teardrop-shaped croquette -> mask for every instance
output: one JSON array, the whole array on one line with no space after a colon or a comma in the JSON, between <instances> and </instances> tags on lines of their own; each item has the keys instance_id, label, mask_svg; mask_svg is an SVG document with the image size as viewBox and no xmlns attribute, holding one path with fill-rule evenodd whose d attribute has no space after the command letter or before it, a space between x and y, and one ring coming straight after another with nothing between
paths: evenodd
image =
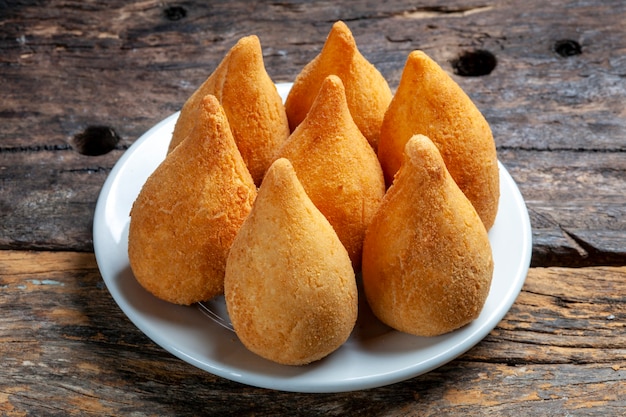
<instances>
[{"instance_id":1,"label":"teardrop-shaped croquette","mask_svg":"<svg viewBox=\"0 0 626 417\"><path fill-rule=\"evenodd\" d=\"M304 120L318 93L320 87L326 77L330 75L337 75L342 81L345 87L348 106L355 122L372 147L376 150L381 126L384 114L392 98L392 94L387 82L382 75L359 51L352 33L344 22L339 21L334 24L320 53L310 62L305 66L296 78L285 103L289 124L292 131Z\"/></svg>"},{"instance_id":2,"label":"teardrop-shaped croquette","mask_svg":"<svg viewBox=\"0 0 626 417\"><path fill-rule=\"evenodd\" d=\"M236 233L250 211L257 192L256 188L235 144L225 115L215 97L207 96L200 104L196 126L190 135L171 152L147 180L132 206L128 242L128 252L131 268L139 283L158 298L174 303L186 305L209 299L223 292L223 286L226 258Z\"/></svg>"},{"instance_id":3,"label":"teardrop-shaped croquette","mask_svg":"<svg viewBox=\"0 0 626 417\"><path fill-rule=\"evenodd\" d=\"M390 184L402 161L405 144L414 134L422 134L430 138L438 148L452 177L474 206L488 231L492 226L497 215L499 196L499 177L496 150L491 130L486 120L469 97L448 74L422 51L413 51L408 56L398 88L386 114L382 125L378 153L387 183Z\"/></svg>"},{"instance_id":4,"label":"teardrop-shaped croquette","mask_svg":"<svg viewBox=\"0 0 626 417\"><path fill-rule=\"evenodd\" d=\"M260 184L263 176L272 161L276 151L288 137L290 132L284 105L275 85L267 73L264 65L261 46L258 37L253 35L241 38L232 48L212 74L208 78L185 103L178 118L170 145L170 151L191 132L196 120L198 107L203 97L209 94L214 95L220 102L228 119L234 137L240 152L256 184Z\"/></svg>"},{"instance_id":5,"label":"teardrop-shaped croquette","mask_svg":"<svg viewBox=\"0 0 626 417\"><path fill-rule=\"evenodd\" d=\"M252 210L234 241L227 261L225 281L225 297L227 309L236 334L249 350L274 362L290 365L302 365L321 359L337 349L347 340L356 322L358 298L354 273L347 253L332 227L311 201L300 184L290 163L285 159L279 159L270 167L262 184Z\"/></svg>"},{"instance_id":6,"label":"teardrop-shaped croquette","mask_svg":"<svg viewBox=\"0 0 626 417\"><path fill-rule=\"evenodd\" d=\"M366 298L375 315L382 321L397 330L420 336L434 336L449 332L467 324L477 318L482 309L488 294L493 273L493 259L487 232L474 208L451 177L435 145L426 136L418 135L408 141L403 162L376 215L367 232L364 244L362 277Z\"/></svg>"},{"instance_id":7,"label":"teardrop-shaped croquette","mask_svg":"<svg viewBox=\"0 0 626 417\"><path fill-rule=\"evenodd\" d=\"M362 247L365 231L379 206L385 192L385 185L382 170L375 153L352 119L346 100L343 84L339 77L332 75L324 80L317 97L304 121L298 126L276 155L290 160L308 196L329 221L347 250L356 270L360 270Z\"/></svg>"}]
</instances>

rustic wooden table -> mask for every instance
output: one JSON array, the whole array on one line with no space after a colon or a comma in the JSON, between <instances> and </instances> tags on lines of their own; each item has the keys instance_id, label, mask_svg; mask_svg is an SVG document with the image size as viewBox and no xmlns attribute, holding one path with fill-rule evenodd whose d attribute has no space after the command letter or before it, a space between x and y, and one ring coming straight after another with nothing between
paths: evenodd
<instances>
[{"instance_id":1,"label":"rustic wooden table","mask_svg":"<svg viewBox=\"0 0 626 417\"><path fill-rule=\"evenodd\" d=\"M0 414L10 416L124 415L140 416L247 415L561 415L626 416L626 3L621 0L493 1L269 2L53 1L44 2L0 1L0 307ZM204 372L172 356L138 330L121 311L105 287L93 254L92 221L99 190L115 162L145 130L177 110L242 35L257 34L262 43L267 71L276 82L293 80L305 63L318 53L334 20L347 21L363 54L380 69L394 90L410 50L422 49L441 64L475 101L493 127L499 157L519 186L529 210L533 232L532 264L523 289L509 313L483 341L455 360L427 374L389 386L346 393L324 394L286 393L242 385Z\"/></svg>"}]
</instances>

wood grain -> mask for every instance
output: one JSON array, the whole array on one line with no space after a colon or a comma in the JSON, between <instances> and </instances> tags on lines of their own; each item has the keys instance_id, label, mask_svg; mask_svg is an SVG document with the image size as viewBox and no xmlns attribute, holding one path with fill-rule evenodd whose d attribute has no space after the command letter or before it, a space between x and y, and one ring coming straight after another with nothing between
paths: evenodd
<instances>
[{"instance_id":1,"label":"wood grain","mask_svg":"<svg viewBox=\"0 0 626 417\"><path fill-rule=\"evenodd\" d=\"M157 1L32 1L0 1L0 307L0 416L126 415L131 416L264 415L497 416L626 416L626 157L626 3L620 0L504 1L465 0L385 1L187 1L176 3ZM408 52L421 48L443 66L475 102L492 126L500 159L519 186L528 207L533 230L533 263L522 291L506 316L484 340L455 360L427 374L385 387L348 393L314 394L285 393L246 386L206 373L172 356L137 329L113 301L94 262L92 231L93 215L100 188L123 153L151 126L177 110L242 35L257 34L261 40L267 71L276 82L292 81L304 65L318 53L333 22L340 19L349 25L363 54L377 66L395 90ZM477 49L492 53L498 63L489 75L468 78L454 74L452 62ZM93 127L114 131L119 140L112 151L99 156L85 156L75 138ZM565 40L580 47L578 55L558 54L557 43Z\"/></svg>"},{"instance_id":2,"label":"wood grain","mask_svg":"<svg viewBox=\"0 0 626 417\"><path fill-rule=\"evenodd\" d=\"M626 267L581 268L532 268L521 293L502 322L479 344L456 360L430 373L390 386L350 393L314 394L285 393L246 386L211 375L175 358L144 336L121 312L104 286L92 253L0 251L0 302L4 311L0 318L0 357L4 358L0 372L0 414L12 416L29 415L67 416L76 415L190 416L195 415L378 415L393 416L416 415L494 415L509 416L580 415L591 416L624 415L626 382Z\"/></svg>"},{"instance_id":3,"label":"wood grain","mask_svg":"<svg viewBox=\"0 0 626 417\"><path fill-rule=\"evenodd\" d=\"M0 126L0 248L92 251L91 226L97 193L114 163L139 136L158 121L177 110L242 35L256 34L261 38L267 70L275 81L292 81L306 62L318 53L333 22L341 18L349 24L364 55L381 70L393 88L397 86L407 53L422 48L452 74L451 62L465 52L480 49L492 52L498 61L492 74L480 77L453 76L478 105L492 126L500 155L527 200L533 227L533 265L621 265L626 257L626 198L616 190L626 190L626 114L623 104L626 98L626 68L625 3L618 0L599 2L564 1L548 6L540 0L488 2L481 1L369 2L210 2L188 1L176 6L155 1L121 2L48 2L45 8L25 0L0 3ZM107 126L122 138L112 153L95 157L78 154L73 138L91 126ZM580 43L582 54L563 58L554 51L554 43L565 38ZM174 6L184 9L184 16L172 21L166 10Z\"/></svg>"}]
</instances>

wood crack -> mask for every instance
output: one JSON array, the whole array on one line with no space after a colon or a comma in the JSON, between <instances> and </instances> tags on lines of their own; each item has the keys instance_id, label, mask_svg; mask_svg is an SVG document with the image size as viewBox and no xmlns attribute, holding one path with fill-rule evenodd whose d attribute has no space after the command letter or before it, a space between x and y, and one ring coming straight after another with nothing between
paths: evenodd
<instances>
[{"instance_id":1,"label":"wood crack","mask_svg":"<svg viewBox=\"0 0 626 417\"><path fill-rule=\"evenodd\" d=\"M584 365L604 365L609 366L621 363L616 357L614 360L605 360L594 358L589 359L563 358L560 360L555 360L551 358L523 357L510 357L512 358L497 357L493 358L489 357L482 356L478 357L464 357L460 359L460 361L472 363L504 364L508 366L543 365L549 366L560 365L575 365L579 366ZM561 348L568 348L574 350L579 350L584 348L576 347L567 347L557 346ZM553 347L556 345L548 344L536 344L539 346ZM560 356L556 356L553 358L561 358Z\"/></svg>"},{"instance_id":2,"label":"wood crack","mask_svg":"<svg viewBox=\"0 0 626 417\"><path fill-rule=\"evenodd\" d=\"M494 6L486 5L479 5L481 6L463 7L431 6L417 7L400 13L396 13L395 16L412 19L420 19L438 17L446 16L453 17L464 17L472 14L484 12L491 10Z\"/></svg>"},{"instance_id":3,"label":"wood crack","mask_svg":"<svg viewBox=\"0 0 626 417\"><path fill-rule=\"evenodd\" d=\"M568 231L560 225L557 225L566 238L572 243L572 248L576 249L582 259L587 259L598 253L597 249L578 236L572 232Z\"/></svg>"},{"instance_id":4,"label":"wood crack","mask_svg":"<svg viewBox=\"0 0 626 417\"><path fill-rule=\"evenodd\" d=\"M54 151L62 151L73 150L70 144L56 144L54 145L32 145L28 146L6 147L0 147L0 153L10 153L31 152Z\"/></svg>"},{"instance_id":5,"label":"wood crack","mask_svg":"<svg viewBox=\"0 0 626 417\"><path fill-rule=\"evenodd\" d=\"M461 7L435 6L428 6L416 7L406 10L391 12L386 12L370 15L361 15L353 17L346 17L341 20L348 22L364 20L395 18L412 19L414 20L441 17L465 17L472 14L484 12L491 10L494 6L486 5L479 5L481 6ZM334 24L334 20L326 22Z\"/></svg>"},{"instance_id":6,"label":"wood crack","mask_svg":"<svg viewBox=\"0 0 626 417\"><path fill-rule=\"evenodd\" d=\"M113 169L110 167L106 167L98 166L96 167L89 167L63 170L60 172L73 173L90 173L88 174L104 172L109 172Z\"/></svg>"},{"instance_id":7,"label":"wood crack","mask_svg":"<svg viewBox=\"0 0 626 417\"><path fill-rule=\"evenodd\" d=\"M562 147L544 147L546 148L538 147L512 146L497 146L497 151L518 151L541 152L562 152L585 153L604 153L609 154L622 153L626 152L626 148L586 148L578 147L574 148Z\"/></svg>"}]
</instances>

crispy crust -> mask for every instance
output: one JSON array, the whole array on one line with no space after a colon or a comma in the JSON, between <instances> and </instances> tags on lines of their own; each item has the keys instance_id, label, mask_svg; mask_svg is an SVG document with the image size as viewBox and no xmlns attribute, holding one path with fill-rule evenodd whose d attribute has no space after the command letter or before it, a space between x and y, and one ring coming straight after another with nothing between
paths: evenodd
<instances>
[{"instance_id":1,"label":"crispy crust","mask_svg":"<svg viewBox=\"0 0 626 417\"><path fill-rule=\"evenodd\" d=\"M388 184L390 184L402 161L405 144L414 134L422 134L428 137L436 144L451 175L477 210L485 226L489 230L494 223L498 208L499 192L499 177L495 144L489 125L472 101L454 81L431 59L421 51L414 51L409 54L398 88L382 123L378 154Z\"/></svg>"},{"instance_id":2,"label":"crispy crust","mask_svg":"<svg viewBox=\"0 0 626 417\"><path fill-rule=\"evenodd\" d=\"M489 291L493 272L493 259L487 232L473 207L452 179L435 145L426 136L416 135L407 144L403 163L366 235L363 256L363 283L367 299L375 315L388 325L398 330L420 336L434 336L449 332L469 323L479 315Z\"/></svg>"},{"instance_id":3,"label":"crispy crust","mask_svg":"<svg viewBox=\"0 0 626 417\"><path fill-rule=\"evenodd\" d=\"M345 87L348 106L355 122L372 147L376 150L381 126L384 114L392 98L392 94L387 82L382 75L370 62L365 59L358 49L351 32L344 22L338 21L333 25L321 53L305 66L296 78L285 103L289 124L292 131L304 120L316 97L319 89L326 77L335 74L342 80Z\"/></svg>"},{"instance_id":4,"label":"crispy crust","mask_svg":"<svg viewBox=\"0 0 626 417\"><path fill-rule=\"evenodd\" d=\"M174 149L191 131L195 123L199 104L204 96L210 94L216 96L223 108L240 152L256 184L259 185L277 150L287 138L290 132L286 112L275 85L265 70L260 42L257 36L252 35L240 39L224 58L215 70L185 103L177 121L169 149Z\"/></svg>"},{"instance_id":5,"label":"crispy crust","mask_svg":"<svg viewBox=\"0 0 626 417\"><path fill-rule=\"evenodd\" d=\"M352 119L346 102L344 86L338 76L331 75L324 80L317 97L306 118L295 130L276 155L290 160L306 192L318 209L326 216L349 253L355 270L360 270L362 247L365 231L379 206L385 192L385 184L381 167L373 150Z\"/></svg>"},{"instance_id":6,"label":"crispy crust","mask_svg":"<svg viewBox=\"0 0 626 417\"><path fill-rule=\"evenodd\" d=\"M348 255L331 226L310 200L300 184L290 163L285 159L279 159L270 168L261 186L252 211L235 239L227 261L225 281L225 296L228 312L237 335L248 349L265 358L281 364L302 365L325 357L344 343L353 329L357 315L357 293L354 273Z\"/></svg>"},{"instance_id":7,"label":"crispy crust","mask_svg":"<svg viewBox=\"0 0 626 417\"><path fill-rule=\"evenodd\" d=\"M226 257L234 237L250 210L256 194L256 188L235 144L225 116L216 98L208 95L201 103L199 118L192 132L159 166L146 182L132 207L129 231L129 260L135 277L142 286L159 298L176 304L188 304L209 299L222 292Z\"/></svg>"}]
</instances>

